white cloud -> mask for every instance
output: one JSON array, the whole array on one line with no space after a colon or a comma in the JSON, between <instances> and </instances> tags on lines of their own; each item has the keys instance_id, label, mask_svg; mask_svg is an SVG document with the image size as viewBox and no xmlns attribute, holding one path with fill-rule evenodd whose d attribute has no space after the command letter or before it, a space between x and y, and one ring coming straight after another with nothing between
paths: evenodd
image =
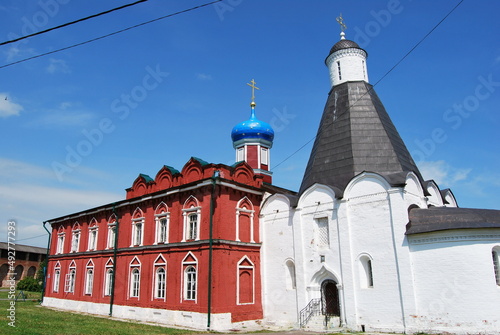
<instances>
[{"instance_id":1,"label":"white cloud","mask_svg":"<svg viewBox=\"0 0 500 335\"><path fill-rule=\"evenodd\" d=\"M433 180L441 187L450 187L454 185L458 182L465 181L468 177L472 169L456 168L453 167L444 161L440 160L438 161L425 161L419 162L419 168L422 175L425 180Z\"/></svg>"},{"instance_id":2,"label":"white cloud","mask_svg":"<svg viewBox=\"0 0 500 335\"><path fill-rule=\"evenodd\" d=\"M50 63L46 69L47 72L51 74L60 73L66 74L71 73L71 71L65 60L60 59L50 58Z\"/></svg>"},{"instance_id":3,"label":"white cloud","mask_svg":"<svg viewBox=\"0 0 500 335\"><path fill-rule=\"evenodd\" d=\"M212 76L208 74L200 73L197 74L197 79L203 81L205 81L212 80Z\"/></svg>"},{"instance_id":4,"label":"white cloud","mask_svg":"<svg viewBox=\"0 0 500 335\"><path fill-rule=\"evenodd\" d=\"M24 108L20 105L11 101L9 97L8 93L2 92L0 92L0 117L6 118L7 117L14 116L18 116L23 109Z\"/></svg>"},{"instance_id":5,"label":"white cloud","mask_svg":"<svg viewBox=\"0 0 500 335\"><path fill-rule=\"evenodd\" d=\"M13 45L4 52L6 56L6 60L9 62L16 61L14 60L19 60L22 58L26 58L34 55L36 51L32 48L24 48L22 49L15 45Z\"/></svg>"}]
</instances>

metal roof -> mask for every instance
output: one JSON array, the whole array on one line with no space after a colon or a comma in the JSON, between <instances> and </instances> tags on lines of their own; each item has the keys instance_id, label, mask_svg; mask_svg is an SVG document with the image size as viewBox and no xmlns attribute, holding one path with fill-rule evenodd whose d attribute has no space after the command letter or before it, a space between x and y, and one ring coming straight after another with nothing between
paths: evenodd
<instances>
[{"instance_id":1,"label":"metal roof","mask_svg":"<svg viewBox=\"0 0 500 335\"><path fill-rule=\"evenodd\" d=\"M48 249L44 248L24 245L18 244L13 245L15 246L11 246L16 249L14 250L17 252L26 252L40 254L46 254ZM5 249L7 250L9 246L7 242L0 242L0 249Z\"/></svg>"},{"instance_id":2,"label":"metal roof","mask_svg":"<svg viewBox=\"0 0 500 335\"><path fill-rule=\"evenodd\" d=\"M317 134L303 178L299 193L303 192L315 183L326 184L343 192L346 186L353 177L365 171L374 172L386 177L389 183L401 183L401 176L406 177L406 172L415 172L422 182L421 174L406 147L379 98L371 85L363 81L343 83L334 87L330 93L322 117Z\"/></svg>"},{"instance_id":3,"label":"metal roof","mask_svg":"<svg viewBox=\"0 0 500 335\"><path fill-rule=\"evenodd\" d=\"M406 226L406 235L432 232L455 229L469 229L492 228L500 228L500 210L476 209L448 207L433 207L429 208L414 208L409 211L409 222Z\"/></svg>"}]
</instances>

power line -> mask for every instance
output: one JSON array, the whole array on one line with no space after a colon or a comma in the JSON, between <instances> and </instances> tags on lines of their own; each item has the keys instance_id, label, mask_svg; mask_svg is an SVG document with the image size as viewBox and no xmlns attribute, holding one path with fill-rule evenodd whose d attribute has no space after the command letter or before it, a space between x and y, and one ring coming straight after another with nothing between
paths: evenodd
<instances>
[{"instance_id":1,"label":"power line","mask_svg":"<svg viewBox=\"0 0 500 335\"><path fill-rule=\"evenodd\" d=\"M200 5L187 9L170 14L138 24L95 38L82 42L66 47L55 50L37 55L30 57L17 61L0 66L0 69L4 68L27 61L66 50L70 49L106 38L115 35L122 33L126 31L140 27L160 20L174 16L192 11L200 8L208 6L224 0L216 0L211 2Z\"/></svg>"},{"instance_id":2,"label":"power line","mask_svg":"<svg viewBox=\"0 0 500 335\"><path fill-rule=\"evenodd\" d=\"M142 3L149 0L140 0L133 3L128 4L118 7L99 13L89 16L73 21L64 24L31 34L27 35L11 40L5 41L0 43L0 46L12 43L31 37L39 35L58 29L68 26L94 18L100 16L119 10Z\"/></svg>"},{"instance_id":3,"label":"power line","mask_svg":"<svg viewBox=\"0 0 500 335\"><path fill-rule=\"evenodd\" d=\"M365 93L356 100L352 105L348 107L348 111L355 106L357 102L361 100L365 95L370 93L374 88L377 85L401 63L406 58L429 36L433 33L436 28L440 25L461 5L464 0L461 0L425 35L399 60L396 64L392 67ZM322 132L325 127L318 129L318 133L299 148L276 165L271 169L271 171L275 169L282 164L292 157L300 151L319 136Z\"/></svg>"}]
</instances>

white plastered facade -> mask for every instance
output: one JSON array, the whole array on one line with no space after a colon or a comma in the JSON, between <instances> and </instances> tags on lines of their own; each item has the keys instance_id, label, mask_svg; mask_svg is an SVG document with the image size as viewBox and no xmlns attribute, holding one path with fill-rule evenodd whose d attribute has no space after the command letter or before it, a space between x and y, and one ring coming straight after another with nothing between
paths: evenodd
<instances>
[{"instance_id":1,"label":"white plastered facade","mask_svg":"<svg viewBox=\"0 0 500 335\"><path fill-rule=\"evenodd\" d=\"M314 298L321 298L321 284L331 279L337 284L341 326L351 330L403 332L439 332L500 334L500 287L496 285L491 255L492 248L500 244L500 233L490 229L453 230L405 236L409 206L424 208L431 206L457 206L451 192L441 194L435 182L427 182L425 190L414 173L408 173L405 187L392 187L381 175L365 172L353 178L341 198L328 186L315 184L301 194L296 206L291 205L289 198L281 194L270 196L263 204L260 217L263 241L262 248L264 324L269 326L298 328L300 311ZM328 245L319 240L318 222L326 218L328 223ZM367 286L361 259L371 261L373 287ZM295 264L296 288L286 285L290 260Z\"/></svg>"}]
</instances>

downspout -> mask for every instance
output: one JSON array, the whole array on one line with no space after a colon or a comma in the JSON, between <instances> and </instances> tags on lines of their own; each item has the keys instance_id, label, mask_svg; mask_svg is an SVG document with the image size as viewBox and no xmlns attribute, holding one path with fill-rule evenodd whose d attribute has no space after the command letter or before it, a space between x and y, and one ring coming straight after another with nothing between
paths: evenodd
<instances>
[{"instance_id":1,"label":"downspout","mask_svg":"<svg viewBox=\"0 0 500 335\"><path fill-rule=\"evenodd\" d=\"M208 291L207 308L207 330L210 330L211 324L211 320L212 286L212 272L213 250L213 226L214 204L215 192L216 184L216 180L220 175L220 171L215 171L211 178L212 186L210 202L210 209L209 232L209 252L208 275L208 286L207 293Z\"/></svg>"},{"instance_id":2,"label":"downspout","mask_svg":"<svg viewBox=\"0 0 500 335\"><path fill-rule=\"evenodd\" d=\"M114 245L113 248L113 270L111 280L110 304L109 316L112 316L113 310L114 297L115 289L116 264L117 260L117 246L118 242L119 222L119 218L116 212L115 205L117 204L113 204L113 210L112 208L113 213L115 216L116 220Z\"/></svg>"},{"instance_id":3,"label":"downspout","mask_svg":"<svg viewBox=\"0 0 500 335\"><path fill-rule=\"evenodd\" d=\"M51 234L49 230L47 229L45 225L46 225L47 221L44 221L43 223L43 227L47 232L49 235L48 243L47 247L46 260L47 261L46 265L44 269L44 279L42 284L41 301L43 301L47 279L47 275L48 271L47 272L48 264L48 257L50 252Z\"/></svg>"}]
</instances>

